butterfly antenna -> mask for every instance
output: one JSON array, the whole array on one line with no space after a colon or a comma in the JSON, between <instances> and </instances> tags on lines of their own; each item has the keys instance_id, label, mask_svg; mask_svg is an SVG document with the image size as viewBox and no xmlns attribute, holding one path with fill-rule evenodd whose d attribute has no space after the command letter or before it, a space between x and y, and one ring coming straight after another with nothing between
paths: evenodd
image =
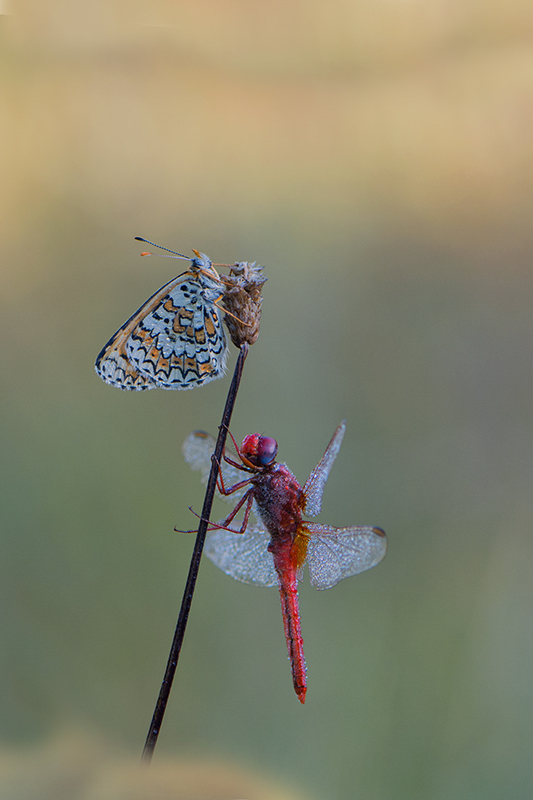
<instances>
[{"instance_id":1,"label":"butterfly antenna","mask_svg":"<svg viewBox=\"0 0 533 800\"><path fill-rule=\"evenodd\" d=\"M166 251L174 255L168 257L178 257L190 261L190 257L185 256L174 251L168 248L161 246L146 239L142 237L136 236L135 239L142 242L147 243L153 246ZM141 253L141 255L155 255L150 253Z\"/></svg>"}]
</instances>

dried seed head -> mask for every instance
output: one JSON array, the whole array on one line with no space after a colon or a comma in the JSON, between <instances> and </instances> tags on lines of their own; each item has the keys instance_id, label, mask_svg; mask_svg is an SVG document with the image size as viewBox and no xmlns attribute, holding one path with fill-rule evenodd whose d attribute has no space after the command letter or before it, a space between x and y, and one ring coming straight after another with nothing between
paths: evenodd
<instances>
[{"instance_id":1,"label":"dried seed head","mask_svg":"<svg viewBox=\"0 0 533 800\"><path fill-rule=\"evenodd\" d=\"M224 319L232 341L236 347L240 348L243 343L253 344L257 340L259 333L262 299L261 294L262 286L267 280L262 273L263 268L254 263L240 262L231 267L229 275L224 277L224 282L226 286L222 302L225 309L229 312Z\"/></svg>"}]
</instances>

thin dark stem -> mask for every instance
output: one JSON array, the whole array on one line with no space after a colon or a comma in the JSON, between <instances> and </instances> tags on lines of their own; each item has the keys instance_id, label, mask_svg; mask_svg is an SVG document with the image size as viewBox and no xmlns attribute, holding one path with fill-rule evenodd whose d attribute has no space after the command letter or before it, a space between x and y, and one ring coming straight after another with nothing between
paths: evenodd
<instances>
[{"instance_id":1,"label":"thin dark stem","mask_svg":"<svg viewBox=\"0 0 533 800\"><path fill-rule=\"evenodd\" d=\"M199 526L175 632L162 684L142 754L143 761L150 763L162 723L171 689L184 636L197 578L215 491L220 462L222 458L230 422L249 346L246 342L241 346L232 381L229 390L216 444Z\"/></svg>"}]
</instances>

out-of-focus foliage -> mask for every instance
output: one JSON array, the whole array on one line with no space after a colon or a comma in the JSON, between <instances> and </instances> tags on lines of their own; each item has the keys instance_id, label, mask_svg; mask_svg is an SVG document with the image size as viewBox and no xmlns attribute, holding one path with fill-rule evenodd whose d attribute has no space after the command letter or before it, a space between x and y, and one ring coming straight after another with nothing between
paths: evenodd
<instances>
[{"instance_id":1,"label":"out-of-focus foliage","mask_svg":"<svg viewBox=\"0 0 533 800\"><path fill-rule=\"evenodd\" d=\"M18 797L5 777L31 747L45 760L56 730L89 730L138 756L155 703L178 610L193 540L172 530L195 525L186 507L201 508L202 488L181 458L181 442L192 429L217 430L229 379L192 392L123 393L103 384L93 372L94 357L113 332L153 291L180 271L180 262L139 259L136 234L186 253L195 246L218 262L257 260L266 267L262 329L247 362L231 430L238 439L256 430L278 439L279 453L303 483L342 417L347 419L347 437L329 480L320 519L333 525L376 524L387 530L391 547L383 565L321 594L302 584L301 611L310 686L304 708L293 695L276 592L239 585L205 562L156 759L213 757L273 776L313 798L384 800L494 800L531 797L533 556L532 312L533 72L531 5L519 1L353 2L94 2L5 2L0 19L0 164L2 413L1 417L2 645L0 733L4 741L0 798Z\"/></svg>"},{"instance_id":2,"label":"out-of-focus foliage","mask_svg":"<svg viewBox=\"0 0 533 800\"><path fill-rule=\"evenodd\" d=\"M244 796L250 800L301 800L302 795L244 769L227 760L210 758L183 759L166 757L159 758L149 769L137 759L125 755L116 746L75 730L68 730L43 745L13 749L6 749L0 752L0 794L2 798L15 797L27 800L152 800L225 800Z\"/></svg>"}]
</instances>

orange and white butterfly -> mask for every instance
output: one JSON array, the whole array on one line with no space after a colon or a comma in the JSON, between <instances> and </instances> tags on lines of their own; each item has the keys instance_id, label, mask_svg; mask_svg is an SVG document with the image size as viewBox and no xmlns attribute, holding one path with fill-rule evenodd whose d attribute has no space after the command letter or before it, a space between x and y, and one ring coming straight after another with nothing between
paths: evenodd
<instances>
[{"instance_id":1,"label":"orange and white butterfly","mask_svg":"<svg viewBox=\"0 0 533 800\"><path fill-rule=\"evenodd\" d=\"M110 339L97 357L95 367L97 373L106 383L124 390L140 391L155 388L186 390L199 386L224 375L228 348L220 311L215 303L224 295L224 282L206 255L194 250L195 258L191 259L169 250L176 257L190 260L190 268L164 285L133 314Z\"/></svg>"}]
</instances>

